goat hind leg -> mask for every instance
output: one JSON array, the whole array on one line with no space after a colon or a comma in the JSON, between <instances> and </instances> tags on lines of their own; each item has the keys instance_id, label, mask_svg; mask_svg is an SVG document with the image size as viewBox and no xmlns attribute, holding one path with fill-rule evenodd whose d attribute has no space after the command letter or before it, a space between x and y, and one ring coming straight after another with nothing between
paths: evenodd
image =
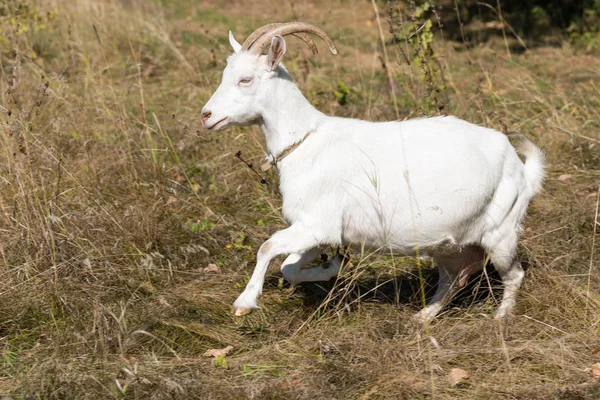
<instances>
[{"instance_id":1,"label":"goat hind leg","mask_svg":"<svg viewBox=\"0 0 600 400\"><path fill-rule=\"evenodd\" d=\"M303 253L292 253L285 259L281 266L281 270L282 274L287 281L292 284L297 284L309 280L305 271L310 271L304 268L319 256L324 247L320 246L317 246Z\"/></svg>"},{"instance_id":2,"label":"goat hind leg","mask_svg":"<svg viewBox=\"0 0 600 400\"><path fill-rule=\"evenodd\" d=\"M338 273L344 260L343 255L339 254L317 266L312 268L305 267L320 255L325 246L320 246L311 249L303 254L296 253L290 254L283 263L281 267L281 271L285 279L292 284L297 284L303 282L314 282L327 281L336 276Z\"/></svg>"},{"instance_id":3,"label":"goat hind leg","mask_svg":"<svg viewBox=\"0 0 600 400\"><path fill-rule=\"evenodd\" d=\"M423 322L432 320L452 298L458 289L462 288L470 275L480 270L483 266L485 255L483 248L477 245L470 245L464 247L459 251L453 253L434 256L435 263L438 267L439 271L439 280L438 287L434 296L428 305L415 316L419 320Z\"/></svg>"},{"instance_id":4,"label":"goat hind leg","mask_svg":"<svg viewBox=\"0 0 600 400\"><path fill-rule=\"evenodd\" d=\"M442 265L438 265L439 277L438 286L435 294L428 304L414 316L414 319L423 323L428 322L435 318L442 309L452 297L456 289L456 284L457 276L452 269L449 269Z\"/></svg>"},{"instance_id":5,"label":"goat hind leg","mask_svg":"<svg viewBox=\"0 0 600 400\"><path fill-rule=\"evenodd\" d=\"M517 249L517 234L508 237L489 251L491 261L500 275L504 288L503 298L494 316L497 320L503 318L511 313L516 302L516 297L524 276L524 271L516 255Z\"/></svg>"}]
</instances>

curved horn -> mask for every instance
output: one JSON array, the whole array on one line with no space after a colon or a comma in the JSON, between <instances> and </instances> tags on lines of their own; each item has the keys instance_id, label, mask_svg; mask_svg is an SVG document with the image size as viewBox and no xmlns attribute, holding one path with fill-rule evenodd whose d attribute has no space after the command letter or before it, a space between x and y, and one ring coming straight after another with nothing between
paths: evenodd
<instances>
[{"instance_id":1,"label":"curved horn","mask_svg":"<svg viewBox=\"0 0 600 400\"><path fill-rule=\"evenodd\" d=\"M298 33L293 33L292 35L300 39L306 43L310 48L313 54L318 54L318 49L316 45L313 40L312 40L308 34L300 32L296 32Z\"/></svg>"},{"instance_id":2,"label":"curved horn","mask_svg":"<svg viewBox=\"0 0 600 400\"><path fill-rule=\"evenodd\" d=\"M247 51L253 44L257 39L268 32L285 24L281 23L272 23L263 26L252 33L244 42L242 46L242 50ZM297 32L291 34L296 37L297 37L307 44L311 50L313 54L318 54L318 49L316 45L307 33Z\"/></svg>"},{"instance_id":3,"label":"curved horn","mask_svg":"<svg viewBox=\"0 0 600 400\"><path fill-rule=\"evenodd\" d=\"M270 44L271 40L274 35L293 35L298 37L310 46L311 50L315 53L316 46L307 34L310 33L317 35L328 45L333 54L337 54L337 50L331 38L324 31L317 27L306 23L298 22L292 22L284 24L268 24L254 32L244 43L242 49L250 51L255 54L260 55Z\"/></svg>"},{"instance_id":4,"label":"curved horn","mask_svg":"<svg viewBox=\"0 0 600 400\"><path fill-rule=\"evenodd\" d=\"M263 26L254 31L244 42L242 46L242 51L247 51L258 38L270 30L274 29L282 25L282 23L272 23Z\"/></svg>"}]
</instances>

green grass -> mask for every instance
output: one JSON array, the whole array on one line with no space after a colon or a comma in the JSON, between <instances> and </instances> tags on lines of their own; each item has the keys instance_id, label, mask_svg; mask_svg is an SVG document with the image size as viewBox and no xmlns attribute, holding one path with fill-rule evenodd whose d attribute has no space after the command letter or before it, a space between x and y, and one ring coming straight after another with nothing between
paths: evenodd
<instances>
[{"instance_id":1,"label":"green grass","mask_svg":"<svg viewBox=\"0 0 600 400\"><path fill-rule=\"evenodd\" d=\"M421 305L419 273L415 259L351 253L352 265L335 281L289 287L274 265L268 274L259 312L240 318L231 316L231 305L250 277L259 245L284 225L275 169L267 171L265 186L233 155L240 149L246 161L259 165L266 154L261 134L255 126L208 133L201 128L199 112L218 84L228 54L227 31L233 29L238 41L264 23L298 18L323 27L335 38L341 54L333 57L319 42L320 55L314 56L298 41L290 40L285 62L304 94L326 114L383 121L395 118L386 71L382 66L376 25L370 2L256 2L246 7L187 1L131 2L58 0L52 9L41 3L19 21L28 30L15 31L16 24L0 15L0 351L0 394L18 398L153 398L548 399L594 399L600 397L600 383L591 377L589 367L600 360L600 288L597 211L600 176L600 131L599 58L565 41L561 47L531 46L528 52L508 55L501 36L471 48L436 35L433 44L444 70L448 103L441 112L432 103L427 81L420 78L418 67L403 64L399 44L388 43L389 67L395 79L399 113L404 118L447 112L488 127L520 131L541 146L549 159L545 190L530 205L519 255L528 267L515 314L505 325L489 319L502 292L493 271L476 278L430 327L422 327L409 320ZM468 383L451 388L446 378L451 368L463 368L471 374ZM435 289L436 272L427 261L421 263L428 295ZM207 349L234 346L231 354L218 361L202 356ZM216 264L221 272L204 272L209 264Z\"/></svg>"}]
</instances>

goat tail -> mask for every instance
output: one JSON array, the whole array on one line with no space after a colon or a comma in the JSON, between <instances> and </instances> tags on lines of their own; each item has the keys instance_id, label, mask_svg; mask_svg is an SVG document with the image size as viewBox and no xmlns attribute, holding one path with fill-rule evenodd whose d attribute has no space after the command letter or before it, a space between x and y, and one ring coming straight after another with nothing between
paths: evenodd
<instances>
[{"instance_id":1,"label":"goat tail","mask_svg":"<svg viewBox=\"0 0 600 400\"><path fill-rule=\"evenodd\" d=\"M542 186L542 182L544 178L544 168L545 156L539 148L523 135L515 132L513 132L506 134L509 138L514 140L514 147L518 153L525 157L524 170L526 180L528 183L530 190L532 196L539 192Z\"/></svg>"}]
</instances>

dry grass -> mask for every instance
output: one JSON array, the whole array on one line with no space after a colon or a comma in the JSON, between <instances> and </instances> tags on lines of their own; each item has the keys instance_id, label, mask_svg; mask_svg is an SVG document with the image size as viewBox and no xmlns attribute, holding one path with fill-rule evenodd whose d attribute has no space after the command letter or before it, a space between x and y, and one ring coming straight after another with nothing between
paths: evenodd
<instances>
[{"instance_id":1,"label":"dry grass","mask_svg":"<svg viewBox=\"0 0 600 400\"><path fill-rule=\"evenodd\" d=\"M515 316L504 325L489 318L499 295L493 273L475 278L463 295L428 328L409 322L421 299L415 260L352 254L353 265L335 282L289 287L273 268L261 298L262 310L242 319L233 319L229 307L250 276L257 247L282 224L273 170L264 186L233 155L240 149L247 160L259 163L265 151L258 129L232 129L209 135L200 128L199 111L216 86L229 48L225 33L232 28L239 40L264 22L297 18L323 26L336 39L341 55L312 57L300 44L291 44L286 64L310 100L326 113L379 120L394 119L388 83L377 52L378 32L370 2L323 1L255 2L174 2L39 0L33 10L0 17L0 347L4 359L0 375L0 394L31 398L178 398L527 399L599 399L600 383L592 379L588 368L600 359L600 275L598 269L598 196L600 177L600 59L568 46L531 48L527 53L507 55L503 39L465 50L463 44L435 39L449 85L447 112L484 125L521 131L538 143L548 155L548 176L544 192L532 202L521 246L522 258L529 266ZM411 68L402 65L398 45L389 45L387 54L400 86L398 101L401 116L418 116L425 88ZM234 346L226 367L201 355L208 349ZM452 388L445 377L454 366L469 371L470 381ZM334 94L340 79L351 89L346 106L339 105ZM426 287L430 293L437 274L425 264ZM212 262L221 272L203 271Z\"/></svg>"}]
</instances>

